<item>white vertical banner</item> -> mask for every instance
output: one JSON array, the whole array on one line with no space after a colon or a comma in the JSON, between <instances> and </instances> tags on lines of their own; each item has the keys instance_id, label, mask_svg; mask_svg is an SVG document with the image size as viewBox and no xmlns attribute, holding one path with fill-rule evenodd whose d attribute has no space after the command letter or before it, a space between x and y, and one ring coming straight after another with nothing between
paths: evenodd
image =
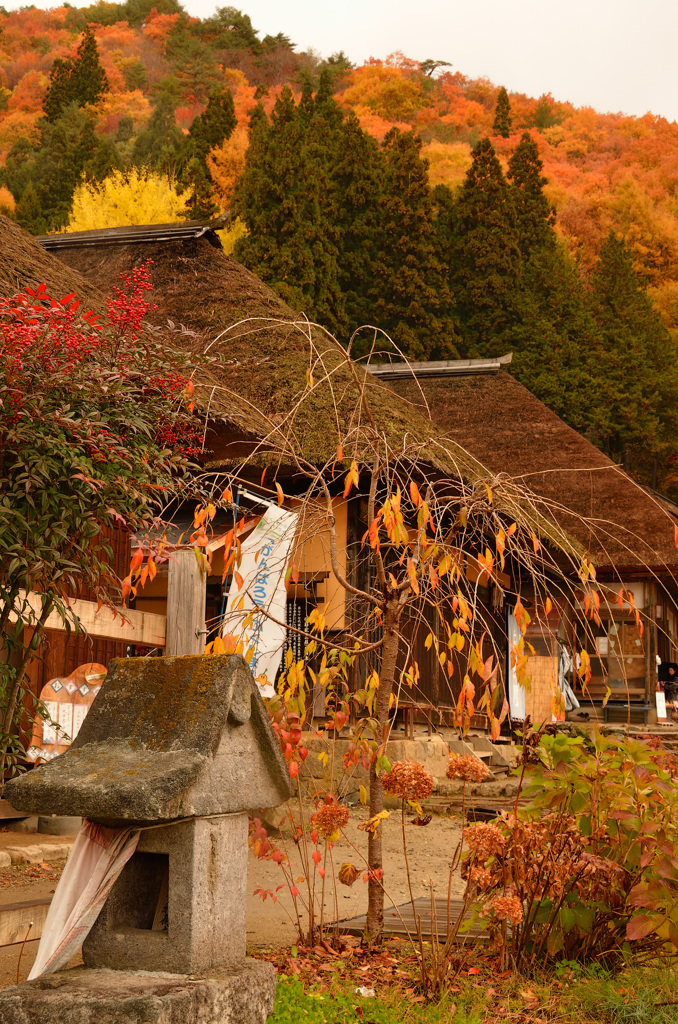
<instances>
[{"instance_id":1,"label":"white vertical banner","mask_svg":"<svg viewBox=\"0 0 678 1024\"><path fill-rule=\"evenodd\" d=\"M510 610L507 615L507 631L509 664L508 669L508 698L510 714L513 719L524 721L526 715L525 700L525 691L518 680L515 667L512 663L512 654L519 644L521 637L521 632L516 617Z\"/></svg>"},{"instance_id":2,"label":"white vertical banner","mask_svg":"<svg viewBox=\"0 0 678 1024\"><path fill-rule=\"evenodd\" d=\"M290 552L296 532L297 512L271 505L246 539L241 543L241 563L237 569L243 581L239 588L234 574L231 583L221 635L231 634L243 641L244 651L252 650L249 664L255 679L265 674L268 684L258 683L263 696L273 696L275 679L280 663L286 635L286 604L287 596L285 578ZM243 631L242 622L250 612L254 612L252 626Z\"/></svg>"}]
</instances>

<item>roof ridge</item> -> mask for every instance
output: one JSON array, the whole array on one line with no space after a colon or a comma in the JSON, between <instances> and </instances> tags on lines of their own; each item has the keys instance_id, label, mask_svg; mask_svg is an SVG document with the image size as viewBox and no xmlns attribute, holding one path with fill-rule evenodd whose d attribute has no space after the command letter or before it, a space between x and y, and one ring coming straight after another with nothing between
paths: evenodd
<instances>
[{"instance_id":1,"label":"roof ridge","mask_svg":"<svg viewBox=\"0 0 678 1024\"><path fill-rule=\"evenodd\" d=\"M379 364L367 364L366 369L376 377L389 380L406 378L459 376L497 373L512 362L513 353L509 352L505 355L489 359L466 359L431 361L404 361L395 363Z\"/></svg>"}]
</instances>

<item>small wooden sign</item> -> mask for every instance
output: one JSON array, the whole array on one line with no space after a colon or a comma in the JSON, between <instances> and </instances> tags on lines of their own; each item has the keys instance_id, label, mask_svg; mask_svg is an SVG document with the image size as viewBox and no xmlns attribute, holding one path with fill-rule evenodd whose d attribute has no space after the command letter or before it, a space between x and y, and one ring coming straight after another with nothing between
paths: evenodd
<instances>
[{"instance_id":1,"label":"small wooden sign","mask_svg":"<svg viewBox=\"0 0 678 1024\"><path fill-rule=\"evenodd\" d=\"M47 720L38 715L35 719L31 743L26 758L36 764L48 761L65 752L77 735L93 701L100 689L107 672L106 667L98 663L88 663L75 669L71 675L50 680L42 689L40 697L49 716Z\"/></svg>"}]
</instances>

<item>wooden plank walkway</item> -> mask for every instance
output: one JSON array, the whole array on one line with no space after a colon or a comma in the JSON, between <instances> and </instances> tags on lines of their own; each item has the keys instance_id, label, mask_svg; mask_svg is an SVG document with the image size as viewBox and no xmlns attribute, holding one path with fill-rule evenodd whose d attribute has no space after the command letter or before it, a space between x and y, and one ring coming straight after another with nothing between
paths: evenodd
<instances>
[{"instance_id":1,"label":"wooden plank walkway","mask_svg":"<svg viewBox=\"0 0 678 1024\"><path fill-rule=\"evenodd\" d=\"M399 937L416 936L413 907L411 902L407 902L396 909L392 907L384 912L384 935ZM432 936L431 913L431 897L421 897L414 900L414 905L417 915L420 919L423 938L429 941ZM446 898L434 898L438 940L443 941L447 938L447 920L448 906ZM339 922L339 932L361 937L366 927L366 915L360 915L354 918ZM488 937L486 930L475 924L467 931L458 932L455 942L463 943L470 941L487 941ZM450 902L450 927L452 928L463 907L463 900L453 898ZM471 917L470 911L466 917Z\"/></svg>"}]
</instances>

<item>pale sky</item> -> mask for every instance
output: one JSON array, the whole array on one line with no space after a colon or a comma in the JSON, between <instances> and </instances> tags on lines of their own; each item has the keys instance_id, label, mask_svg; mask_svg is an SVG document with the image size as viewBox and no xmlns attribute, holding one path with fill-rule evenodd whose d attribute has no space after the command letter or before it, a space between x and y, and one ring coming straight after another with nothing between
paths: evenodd
<instances>
[{"instance_id":1,"label":"pale sky","mask_svg":"<svg viewBox=\"0 0 678 1024\"><path fill-rule=\"evenodd\" d=\"M355 63L400 50L413 59L443 59L452 62L453 69L471 77L486 76L499 85L535 96L551 92L556 99L598 109L640 115L649 111L678 122L678 0L482 0L344 0L337 2L318 0L236 0L232 4L247 13L261 36L285 32L300 49L314 48L324 57L342 48ZM218 6L211 0L183 0L188 12L204 18ZM36 0L39 7L55 6L54 0ZM8 9L19 5L2 0Z\"/></svg>"}]
</instances>

